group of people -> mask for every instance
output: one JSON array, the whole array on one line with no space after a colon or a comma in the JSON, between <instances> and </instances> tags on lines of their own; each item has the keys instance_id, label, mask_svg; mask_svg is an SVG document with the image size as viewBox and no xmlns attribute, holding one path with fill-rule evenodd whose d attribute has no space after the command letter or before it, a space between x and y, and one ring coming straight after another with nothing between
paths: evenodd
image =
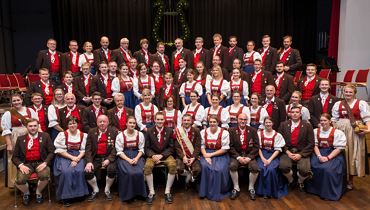
<instances>
[{"instance_id":1,"label":"group of people","mask_svg":"<svg viewBox=\"0 0 370 210\"><path fill-rule=\"evenodd\" d=\"M330 94L330 80L318 77L316 64L306 64L306 76L295 84L291 75L303 65L298 50L291 48L292 36L283 37L284 49L278 50L269 46L270 36L262 36L262 48L254 51L254 41L248 41L247 53L237 46L237 39L234 35L229 38L230 48L223 46L221 34L214 34L213 39L215 46L209 51L203 48L203 37L195 38L195 51L186 50L181 39L175 39L176 50L170 60L164 53L165 45L158 42L156 54L148 53L148 39L140 40L141 49L133 54L128 50L129 42L127 38L122 38L118 49L110 51L108 37L101 37L101 48L94 51L90 42L84 44L85 53L79 55L77 41L70 41L69 46L71 51L63 54L56 52L56 41L50 38L47 43L48 49L39 53L36 66L39 70L40 80L30 84L25 97L25 107L22 95L14 94L11 98L12 108L2 116L1 125L9 153L8 186L15 186L23 192L23 203L27 205L30 201L27 179L35 172L39 178L36 193L36 202L42 203L42 191L52 176L56 184L56 197L68 207L75 198L88 196L87 201L93 201L99 194L99 180L105 179L104 193L107 200L112 200L110 189L114 181L118 180L119 198L125 202L138 196L146 198L147 204L152 204L155 198L153 170L158 164L167 168L165 195L165 203L173 203L171 188L177 174L183 176L187 187L193 182L199 185L199 197L219 201L228 196L234 200L240 195L239 170L249 170L248 192L251 199L255 200L257 195L267 198L279 198L288 194L288 186L297 186L300 190L319 195L322 199L339 200L345 190L353 188L353 176L365 176L366 159L364 135L370 132L370 111L367 103L356 98L356 87L349 85L344 88L344 99L341 100Z\"/></svg>"}]
</instances>

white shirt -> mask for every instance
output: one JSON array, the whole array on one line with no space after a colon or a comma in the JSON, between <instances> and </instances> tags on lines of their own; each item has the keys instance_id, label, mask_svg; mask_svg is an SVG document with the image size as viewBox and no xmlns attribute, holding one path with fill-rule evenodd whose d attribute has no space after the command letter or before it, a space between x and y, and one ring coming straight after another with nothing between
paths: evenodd
<instances>
[{"instance_id":1,"label":"white shirt","mask_svg":"<svg viewBox=\"0 0 370 210\"><path fill-rule=\"evenodd\" d=\"M185 92L185 86L187 89L191 89L194 85L194 83L196 83L194 89L198 94L200 98L201 95L203 95L203 89L201 85L194 80L194 81L190 83L189 81L186 82L181 85L179 93L180 97L185 97L186 93Z\"/></svg>"},{"instance_id":2,"label":"white shirt","mask_svg":"<svg viewBox=\"0 0 370 210\"><path fill-rule=\"evenodd\" d=\"M333 144L334 148L341 149L345 149L347 141L346 137L343 131L336 129L334 132L334 137ZM328 131L324 131L321 127L320 130L320 138L328 138L333 128L334 127L330 127ZM314 129L315 146L318 146L318 142L317 135L318 128Z\"/></svg>"},{"instance_id":3,"label":"white shirt","mask_svg":"<svg viewBox=\"0 0 370 210\"><path fill-rule=\"evenodd\" d=\"M67 152L66 138L64 132L59 132L59 133L54 141L55 150L54 152L55 154L65 152ZM76 135L72 135L67 129L68 135L68 142L77 143L77 142L81 142L80 148L79 152L85 152L86 141L87 139L87 134L85 133L84 132L82 142L80 138L81 132L82 131L78 130L77 131Z\"/></svg>"},{"instance_id":4,"label":"white shirt","mask_svg":"<svg viewBox=\"0 0 370 210\"><path fill-rule=\"evenodd\" d=\"M12 130L11 115L10 111L6 111L3 115L1 119L1 126L3 130L2 135L3 136L4 136L8 135L12 133L11 128ZM36 112L33 109L25 107L22 107L22 108L18 113L23 116L27 116L27 109L28 109L31 115L31 118L34 118L38 120L38 116Z\"/></svg>"},{"instance_id":5,"label":"white shirt","mask_svg":"<svg viewBox=\"0 0 370 210\"><path fill-rule=\"evenodd\" d=\"M57 112L56 108L60 109L65 107L67 105L65 105L61 107L55 107L55 105L50 105L48 108L48 117L49 123L48 127L51 128L57 125L59 125L58 116L57 117Z\"/></svg>"},{"instance_id":6,"label":"white shirt","mask_svg":"<svg viewBox=\"0 0 370 210\"><path fill-rule=\"evenodd\" d=\"M211 133L210 128L203 129L200 133L202 139L201 140L201 148L205 149L206 148L205 143L205 132L207 132L207 139L215 140L218 138L220 131L221 133L221 129L222 128L218 127L216 132L215 133ZM229 147L230 141L229 132L226 130L224 130L222 134L221 141L221 149L228 150L230 149L230 145Z\"/></svg>"},{"instance_id":7,"label":"white shirt","mask_svg":"<svg viewBox=\"0 0 370 210\"><path fill-rule=\"evenodd\" d=\"M218 107L217 110L213 109L213 107L212 106L205 109L205 113L203 121L203 124L207 125L208 123L208 111L210 115L217 115L220 109L221 109L221 113L220 117L221 127L225 128L229 128L230 117L229 114L228 110L224 108L221 106Z\"/></svg>"},{"instance_id":8,"label":"white shirt","mask_svg":"<svg viewBox=\"0 0 370 210\"><path fill-rule=\"evenodd\" d=\"M142 118L140 104L138 104L135 108L134 112L138 127L139 127L140 131L144 130L147 127L145 126L147 125L143 124L143 120ZM147 106L144 105L144 103L141 103L143 107L144 110L151 110L152 103L151 103ZM153 104L153 108L154 110L153 114L155 115L158 111L158 110L157 106ZM154 116L153 117L154 119Z\"/></svg>"},{"instance_id":9,"label":"white shirt","mask_svg":"<svg viewBox=\"0 0 370 210\"><path fill-rule=\"evenodd\" d=\"M273 132L269 135L267 135L265 131L266 130L262 130L264 137L271 138L276 134L274 141L274 150L280 151L281 152L283 147L285 146L285 141L283 137L280 133L277 133L274 129ZM263 149L262 146L261 136L261 132L259 131L258 130L259 144L261 149Z\"/></svg>"},{"instance_id":10,"label":"white shirt","mask_svg":"<svg viewBox=\"0 0 370 210\"><path fill-rule=\"evenodd\" d=\"M131 136L127 135L127 130L126 130L122 132L121 132L117 135L116 140L115 147L117 152L117 156L121 156L119 155L122 154L125 148L124 147L124 139L123 135L125 135L126 139L127 142L127 140L132 141L136 141L137 137L138 134L139 136L138 151L143 153L144 155L144 150L145 140L144 135L142 132L138 131L135 130L135 132L133 136Z\"/></svg>"},{"instance_id":11,"label":"white shirt","mask_svg":"<svg viewBox=\"0 0 370 210\"><path fill-rule=\"evenodd\" d=\"M212 94L211 85L212 82L213 86L219 86L221 82L222 81L222 85L219 91L220 91L222 95L227 96L229 95L230 91L230 87L229 82L223 79L223 80L218 80L213 79L209 80L206 80L205 89L206 87L206 93L208 94Z\"/></svg>"},{"instance_id":12,"label":"white shirt","mask_svg":"<svg viewBox=\"0 0 370 210\"><path fill-rule=\"evenodd\" d=\"M366 101L360 100L359 104L360 114L361 117L364 123L366 123L370 121L370 108ZM339 119L339 105L341 102L342 101L337 101L334 105L331 112L332 116L332 119L330 119L334 122L337 122ZM348 106L352 109L353 108L357 100L359 100L360 99L356 99ZM342 106L343 110L345 109L343 105Z\"/></svg>"},{"instance_id":13,"label":"white shirt","mask_svg":"<svg viewBox=\"0 0 370 210\"><path fill-rule=\"evenodd\" d=\"M154 78L148 75L147 74L145 79L140 78L142 84L143 82L147 83L149 79L149 77L151 78L150 85L150 91L152 96L155 96L155 87ZM139 91L139 80L138 78L134 78L133 81L133 88L134 94L136 97L140 99L141 95L142 95Z\"/></svg>"},{"instance_id":14,"label":"white shirt","mask_svg":"<svg viewBox=\"0 0 370 210\"><path fill-rule=\"evenodd\" d=\"M192 122L198 126L201 126L202 124L203 119L205 114L204 107L201 105L199 105L199 107L196 113L194 113L195 115L195 120L196 121ZM184 115L189 111L195 111L196 107L199 103L198 102L196 106L191 105L193 104L186 105L182 113L182 115Z\"/></svg>"}]
</instances>

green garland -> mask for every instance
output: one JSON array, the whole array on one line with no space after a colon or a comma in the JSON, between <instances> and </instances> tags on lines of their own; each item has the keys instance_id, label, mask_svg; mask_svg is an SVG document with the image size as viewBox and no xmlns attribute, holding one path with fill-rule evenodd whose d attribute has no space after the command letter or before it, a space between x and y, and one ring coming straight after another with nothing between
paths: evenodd
<instances>
[{"instance_id":1,"label":"green garland","mask_svg":"<svg viewBox=\"0 0 370 210\"><path fill-rule=\"evenodd\" d=\"M179 21L183 30L182 29L183 34L179 37L185 41L189 38L190 32L189 26L188 25L186 21L184 10L188 8L189 4L187 0L179 0L176 6L176 12L178 13ZM161 39L159 35L159 31L163 17L164 13L164 0L155 0L154 4L154 8L156 8L156 12L157 12L153 25L153 37L156 42L163 42L163 39ZM174 42L172 41L170 42L164 42L166 46L173 46Z\"/></svg>"}]
</instances>

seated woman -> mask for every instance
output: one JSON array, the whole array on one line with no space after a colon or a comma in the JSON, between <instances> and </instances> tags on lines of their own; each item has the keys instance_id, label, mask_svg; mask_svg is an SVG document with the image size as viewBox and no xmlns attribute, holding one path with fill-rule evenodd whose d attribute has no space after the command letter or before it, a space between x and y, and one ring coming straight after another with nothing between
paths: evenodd
<instances>
[{"instance_id":1,"label":"seated woman","mask_svg":"<svg viewBox=\"0 0 370 210\"><path fill-rule=\"evenodd\" d=\"M301 109L301 116L302 120L309 121L310 119L310 114L308 109L301 104L300 104L302 96L302 93L298 91L294 91L291 96L289 104L287 105L286 106L287 117L290 118L291 112L290 114L290 109L293 107L300 107Z\"/></svg>"},{"instance_id":2,"label":"seated woman","mask_svg":"<svg viewBox=\"0 0 370 210\"><path fill-rule=\"evenodd\" d=\"M281 151L285 144L285 141L282 135L273 129L273 123L271 117L266 117L264 120L264 129L259 131L258 132L260 149L259 150L259 157L257 157L257 163L260 171L258 179L256 185L256 194L261 195L265 198L273 197L274 198L279 198L288 194L288 186L279 170L279 164L280 160L279 155Z\"/></svg>"},{"instance_id":3,"label":"seated woman","mask_svg":"<svg viewBox=\"0 0 370 210\"><path fill-rule=\"evenodd\" d=\"M120 69L119 73L120 72L118 76L112 80L112 86L111 88L113 93L112 96L116 96L114 95L118 93L123 93L124 95L124 106L134 110L134 105L133 82L134 79L129 76L129 67L124 63L122 63L119 68Z\"/></svg>"},{"instance_id":4,"label":"seated woman","mask_svg":"<svg viewBox=\"0 0 370 210\"><path fill-rule=\"evenodd\" d=\"M181 98L183 108L187 105L191 103L190 96L190 92L194 90L197 91L199 96L201 97L203 94L203 89L201 85L194 80L194 76L195 72L191 69L190 68L187 72L187 81L181 85L179 94Z\"/></svg>"},{"instance_id":5,"label":"seated woman","mask_svg":"<svg viewBox=\"0 0 370 210\"><path fill-rule=\"evenodd\" d=\"M165 120L164 126L167 127L174 129L174 128L182 126L181 125L182 114L180 110L174 108L174 96L171 96L165 100L165 104L166 106L163 111Z\"/></svg>"},{"instance_id":6,"label":"seated woman","mask_svg":"<svg viewBox=\"0 0 370 210\"><path fill-rule=\"evenodd\" d=\"M119 194L121 201L127 201L134 198L136 196L140 196L145 198L147 195L146 188L144 180L144 172L143 170L145 161L143 157L144 153L144 149L145 139L143 134L139 131L135 130L136 124L136 119L132 116L127 117L127 129L124 131L118 134L115 145L117 153L118 158L117 163L118 172Z\"/></svg>"},{"instance_id":7,"label":"seated woman","mask_svg":"<svg viewBox=\"0 0 370 210\"><path fill-rule=\"evenodd\" d=\"M246 114L248 118L246 123L247 123L248 126L250 123L250 111L247 106L244 106L241 102L241 97L242 99L240 92L236 91L232 94L233 102L234 103L224 109L228 111L230 118L229 127L236 127L237 125L237 118L240 113L244 113Z\"/></svg>"},{"instance_id":8,"label":"seated woman","mask_svg":"<svg viewBox=\"0 0 370 210\"><path fill-rule=\"evenodd\" d=\"M222 107L226 107L226 98L229 94L230 90L229 82L225 80L223 74L222 75L222 70L220 66L214 66L212 69L212 78L211 80L207 80L205 84L206 91L208 102L211 106L212 103L211 98L212 95L217 94L220 96L220 103Z\"/></svg>"},{"instance_id":9,"label":"seated woman","mask_svg":"<svg viewBox=\"0 0 370 210\"><path fill-rule=\"evenodd\" d=\"M260 103L260 99L258 94L257 93L253 93L252 92L250 102L251 100L251 106L249 107L250 115L250 126L256 129L263 129L264 125L263 124L265 118L269 116L266 109L262 106L258 103Z\"/></svg>"},{"instance_id":10,"label":"seated woman","mask_svg":"<svg viewBox=\"0 0 370 210\"><path fill-rule=\"evenodd\" d=\"M62 200L65 206L70 206L71 199L81 197L89 194L89 193L84 171L85 165L84 154L85 156L85 148L87 135L79 130L78 129L78 120L75 116L70 116L67 120L68 130L59 133L54 142L56 157L54 162L53 173L55 177L56 183L56 196L57 200Z\"/></svg>"},{"instance_id":11,"label":"seated woman","mask_svg":"<svg viewBox=\"0 0 370 210\"><path fill-rule=\"evenodd\" d=\"M203 120L203 124L204 128L208 126L209 122L209 118L211 115L215 115L217 117L221 127L225 128L229 128L229 126L230 118L229 113L226 108L223 108L220 104L220 96L216 94L211 96L211 106L205 109L205 114Z\"/></svg>"},{"instance_id":12,"label":"seated woman","mask_svg":"<svg viewBox=\"0 0 370 210\"><path fill-rule=\"evenodd\" d=\"M202 125L202 123L204 116L204 107L199 103L198 102L199 97L198 92L194 91L193 90L190 94L191 103L185 107L182 113L182 115L188 114L193 117L192 118L193 127L199 127L199 129Z\"/></svg>"},{"instance_id":13,"label":"seated woman","mask_svg":"<svg viewBox=\"0 0 370 210\"><path fill-rule=\"evenodd\" d=\"M231 188L231 184L229 176L229 164L230 160L229 156L227 152L230 148L229 144L230 142L229 136L229 132L223 128L218 127L219 122L218 118L212 114L209 118L209 123L210 127L202 130L200 135L202 139L201 142L201 151L202 155L200 159L201 169L201 176L199 192L199 196L202 198L206 197L210 200L216 201L220 201L227 196L229 196Z\"/></svg>"},{"instance_id":14,"label":"seated woman","mask_svg":"<svg viewBox=\"0 0 370 210\"><path fill-rule=\"evenodd\" d=\"M147 128L153 127L154 125L154 117L158 110L157 106L151 103L152 98L151 91L150 89L143 89L142 94L143 102L142 102L135 107L134 114L137 121L137 125L138 125L140 131L146 132Z\"/></svg>"},{"instance_id":15,"label":"seated woman","mask_svg":"<svg viewBox=\"0 0 370 210\"><path fill-rule=\"evenodd\" d=\"M330 200L339 200L344 192L346 188L345 184L346 180L346 163L342 152L346 147L347 140L345 135L342 131L331 126L331 116L327 113L323 113L320 118L320 127L315 129L314 128L315 143L314 154L311 158L311 169L313 173L313 177L307 181L307 185L306 188L307 192L315 194L320 196L320 198Z\"/></svg>"},{"instance_id":16,"label":"seated woman","mask_svg":"<svg viewBox=\"0 0 370 210\"><path fill-rule=\"evenodd\" d=\"M231 96L232 96L235 91L238 91L241 95L240 99L242 104L245 105L247 105L249 92L248 89L248 83L245 81L241 79L241 70L239 69L233 69L231 79L229 83L230 84ZM228 105L234 104L233 103L233 98L231 97L228 100Z\"/></svg>"},{"instance_id":17,"label":"seated woman","mask_svg":"<svg viewBox=\"0 0 370 210\"><path fill-rule=\"evenodd\" d=\"M143 101L142 94L143 90L145 89L149 89L150 91L150 93L153 97L154 99L155 93L155 85L154 80L151 76L147 74L148 70L145 64L143 63L142 63L137 66L137 71L139 71L139 76L133 80L133 89L135 97L135 106L139 104L139 103Z\"/></svg>"}]
</instances>

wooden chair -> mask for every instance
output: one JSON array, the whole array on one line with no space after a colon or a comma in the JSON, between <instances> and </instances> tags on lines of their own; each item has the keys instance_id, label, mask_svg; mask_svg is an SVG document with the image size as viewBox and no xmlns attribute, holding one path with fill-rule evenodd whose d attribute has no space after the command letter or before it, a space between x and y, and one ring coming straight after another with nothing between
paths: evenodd
<instances>
[{"instance_id":1,"label":"wooden chair","mask_svg":"<svg viewBox=\"0 0 370 210\"><path fill-rule=\"evenodd\" d=\"M37 187L37 183L39 179L39 178L36 172L35 172L31 174L28 180L28 183L31 184L36 184ZM15 199L14 203L14 207L16 208L18 207L17 204L17 192L18 190L15 185L14 190L14 199ZM50 178L49 178L47 187L48 191L48 202L51 203L51 199L50 186Z\"/></svg>"}]
</instances>

